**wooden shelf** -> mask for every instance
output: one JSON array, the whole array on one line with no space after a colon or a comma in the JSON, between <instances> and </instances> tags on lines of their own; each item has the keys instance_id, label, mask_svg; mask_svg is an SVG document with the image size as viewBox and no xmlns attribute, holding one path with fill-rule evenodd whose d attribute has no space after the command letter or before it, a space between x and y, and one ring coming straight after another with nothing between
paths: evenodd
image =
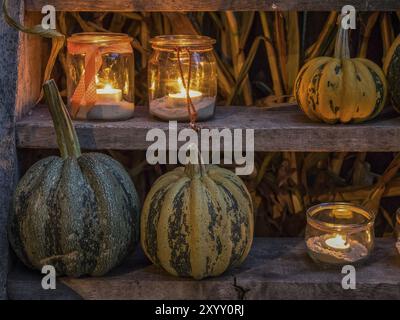
<instances>
[{"instance_id":1,"label":"wooden shelf","mask_svg":"<svg viewBox=\"0 0 400 320\"><path fill-rule=\"evenodd\" d=\"M349 151L354 152L373 152L400 151L400 118L394 113L381 115L379 119L364 124L352 125L332 125L310 122L296 106L273 109L266 109L254 107L218 107L214 119L200 124L201 128L220 129L255 129L255 151L298 151L331 152ZM93 150L99 149L134 150L144 150L153 142L146 142L146 135L149 129L158 128L168 130L168 123L159 121L149 116L145 107L138 107L134 118L124 122L92 122L76 121L75 125L79 136L82 148ZM45 107L37 107L32 110L29 115L16 123L18 148L56 148L56 137L49 113ZM178 128L185 128L188 124L179 124Z\"/></svg>"},{"instance_id":2,"label":"wooden shelf","mask_svg":"<svg viewBox=\"0 0 400 320\"><path fill-rule=\"evenodd\" d=\"M160 269L150 264L139 249L119 267L105 277L95 278L86 277L79 279L62 278L57 282L57 290L41 290L42 275L38 272L29 270L20 264L10 272L8 280L8 294L10 299L176 299L308 299L400 299L400 257L395 248L394 239L377 239L375 248L369 260L363 265L356 268L356 290L342 290L341 283L343 276L340 269L326 270L321 269L307 256L303 239L289 238L256 238L249 256L242 266L234 270L229 271L220 277L195 281L188 279L180 279L169 275Z\"/></svg>"},{"instance_id":3,"label":"wooden shelf","mask_svg":"<svg viewBox=\"0 0 400 320\"><path fill-rule=\"evenodd\" d=\"M347 0L320 1L322 0L202 0L198 1L178 0L120 0L116 1L102 0L85 0L77 2L76 0L25 0L27 10L32 11L40 11L44 5L54 5L57 11L224 11L228 10L241 11L255 11L259 10L266 11L276 10L319 11L341 10L344 5L352 4L358 11L394 11L400 9L400 2L397 0L378 0L374 1L366 0L354 0L350 2Z\"/></svg>"}]
</instances>

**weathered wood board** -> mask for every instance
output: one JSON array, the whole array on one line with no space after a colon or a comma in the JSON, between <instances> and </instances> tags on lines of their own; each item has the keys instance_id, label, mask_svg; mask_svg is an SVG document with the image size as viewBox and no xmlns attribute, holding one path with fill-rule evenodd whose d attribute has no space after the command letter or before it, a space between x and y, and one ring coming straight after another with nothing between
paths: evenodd
<instances>
[{"instance_id":1,"label":"weathered wood board","mask_svg":"<svg viewBox=\"0 0 400 320\"><path fill-rule=\"evenodd\" d=\"M8 298L11 300L29 300L33 299L38 300L78 300L82 299L77 293L62 283L58 282L55 290L44 290L41 285L42 277L38 271L27 269L22 263L18 262L9 275L8 286Z\"/></svg>"},{"instance_id":2,"label":"weathered wood board","mask_svg":"<svg viewBox=\"0 0 400 320\"><path fill-rule=\"evenodd\" d=\"M199 123L200 128L219 129L254 129L254 140L255 151L293 151L338 152L342 151L357 152L373 152L400 151L400 117L394 113L381 115L378 119L363 124L351 125L332 125L310 122L296 106L278 108L273 110L254 107L217 107L215 119L205 122ZM154 142L146 140L146 133L153 128L160 128L166 132L169 123L159 121L149 116L145 107L138 107L134 118L127 121L117 122L94 122L76 121L75 125L83 148L90 149L97 149L144 150ZM56 148L56 139L54 129L47 108L39 107L33 109L30 115L17 122L17 140L19 148ZM186 128L188 124L179 124L178 129Z\"/></svg>"},{"instance_id":3,"label":"weathered wood board","mask_svg":"<svg viewBox=\"0 0 400 320\"><path fill-rule=\"evenodd\" d=\"M227 10L240 11L256 11L260 10L264 11L281 10L318 11L324 11L339 10L345 5L352 4L357 10L370 11L368 10L389 11L400 10L400 4L398 0L355 0L351 1L343 0L322 1L318 0L202 0L198 1L176 0L120 0L116 1L102 0L85 0L81 1L69 0L26 0L27 9L33 11L40 11L44 5L54 5L58 11L223 11Z\"/></svg>"},{"instance_id":4,"label":"weathered wood board","mask_svg":"<svg viewBox=\"0 0 400 320\"><path fill-rule=\"evenodd\" d=\"M243 265L219 277L197 281L170 276L160 269L151 265L139 249L119 267L105 277L73 279L63 278L58 281L56 290L41 290L41 274L20 266L11 272L8 283L10 298L17 299L23 298L42 299L76 298L93 299L230 299L400 299L400 255L396 252L394 239L377 239L376 246L370 259L363 265L356 268L356 290L344 290L341 284L343 276L340 270L326 270L318 268L307 255L303 239L289 238L256 238L249 256Z\"/></svg>"},{"instance_id":5,"label":"weathered wood board","mask_svg":"<svg viewBox=\"0 0 400 320\"><path fill-rule=\"evenodd\" d=\"M0 14L0 115L0 299L7 299L6 282L9 262L7 232L7 220L9 213L12 196L16 180L17 169L15 136L15 112L18 72L18 66L20 58L20 51L21 45L18 32L9 28L4 21L3 16ZM20 15L20 1L13 1L14 6L10 9L12 14L17 17Z\"/></svg>"},{"instance_id":6,"label":"weathered wood board","mask_svg":"<svg viewBox=\"0 0 400 320\"><path fill-rule=\"evenodd\" d=\"M19 119L25 115L35 104L39 98L42 85L42 81L41 81L48 57L48 51L51 40L47 39L46 40L36 35L32 35L24 33L20 33L20 36L18 52L18 79L16 96L15 111L16 118ZM28 26L33 26L40 23L43 16L43 14L34 12L24 16L24 24Z\"/></svg>"}]
</instances>

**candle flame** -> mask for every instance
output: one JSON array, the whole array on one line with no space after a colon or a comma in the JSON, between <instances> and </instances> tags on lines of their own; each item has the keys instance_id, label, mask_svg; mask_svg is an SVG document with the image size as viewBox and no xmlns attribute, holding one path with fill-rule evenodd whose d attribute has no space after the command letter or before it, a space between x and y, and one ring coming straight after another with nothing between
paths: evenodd
<instances>
[{"instance_id":1,"label":"candle flame","mask_svg":"<svg viewBox=\"0 0 400 320\"><path fill-rule=\"evenodd\" d=\"M99 89L96 90L98 94L115 94L120 92L122 90L114 88L113 87L111 84L107 83L108 84L105 84L103 88Z\"/></svg>"},{"instance_id":2,"label":"candle flame","mask_svg":"<svg viewBox=\"0 0 400 320\"><path fill-rule=\"evenodd\" d=\"M110 102L108 101L116 102L120 102L122 99L122 90L120 89L113 88L112 84L106 83L103 88L99 89L96 89L97 96L97 100L100 101L105 101Z\"/></svg>"},{"instance_id":3,"label":"candle flame","mask_svg":"<svg viewBox=\"0 0 400 320\"><path fill-rule=\"evenodd\" d=\"M103 89L106 91L111 91L113 88L111 84L106 84Z\"/></svg>"},{"instance_id":4,"label":"candle flame","mask_svg":"<svg viewBox=\"0 0 400 320\"><path fill-rule=\"evenodd\" d=\"M177 93L169 94L170 97L175 98L186 98L187 95L186 90L183 85L182 80L181 78L178 78L176 82L177 82L179 92ZM189 96L192 98L200 97L202 94L201 92L194 90L189 90Z\"/></svg>"},{"instance_id":5,"label":"candle flame","mask_svg":"<svg viewBox=\"0 0 400 320\"><path fill-rule=\"evenodd\" d=\"M336 236L329 238L324 242L330 247L336 249L347 249L351 246L350 245L342 235L338 234Z\"/></svg>"}]
</instances>

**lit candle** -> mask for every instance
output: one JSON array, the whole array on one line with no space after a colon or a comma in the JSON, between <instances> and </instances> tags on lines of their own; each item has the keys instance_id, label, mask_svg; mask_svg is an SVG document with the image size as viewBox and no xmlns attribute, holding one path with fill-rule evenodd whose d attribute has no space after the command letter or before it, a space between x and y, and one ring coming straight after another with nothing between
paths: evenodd
<instances>
[{"instance_id":1,"label":"lit candle","mask_svg":"<svg viewBox=\"0 0 400 320\"><path fill-rule=\"evenodd\" d=\"M178 79L177 81L179 89L179 92L175 93L172 93L168 94L168 103L170 107L177 107L186 106L187 104L187 93L185 88L184 87L181 79ZM201 100L202 94L200 91L193 90L189 90L189 95L191 99L193 104L194 104L200 100Z\"/></svg>"},{"instance_id":2,"label":"lit candle","mask_svg":"<svg viewBox=\"0 0 400 320\"><path fill-rule=\"evenodd\" d=\"M331 211L331 215L333 218L340 219L350 219L354 216L353 215L352 211L347 209L348 208L336 208L338 209L334 209Z\"/></svg>"},{"instance_id":3,"label":"lit candle","mask_svg":"<svg viewBox=\"0 0 400 320\"><path fill-rule=\"evenodd\" d=\"M343 250L349 249L350 245L342 235L337 234L336 236L333 236L325 240L326 245L334 249Z\"/></svg>"},{"instance_id":4,"label":"lit candle","mask_svg":"<svg viewBox=\"0 0 400 320\"><path fill-rule=\"evenodd\" d=\"M103 89L98 89L96 90L98 103L99 102L120 102L122 99L122 90L113 88L110 84L106 84Z\"/></svg>"}]
</instances>

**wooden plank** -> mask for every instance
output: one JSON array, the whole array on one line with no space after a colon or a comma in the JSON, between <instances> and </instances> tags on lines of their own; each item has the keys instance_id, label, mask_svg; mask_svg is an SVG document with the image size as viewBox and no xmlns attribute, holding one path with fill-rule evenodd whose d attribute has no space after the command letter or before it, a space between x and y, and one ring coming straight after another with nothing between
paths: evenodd
<instances>
[{"instance_id":1,"label":"wooden plank","mask_svg":"<svg viewBox=\"0 0 400 320\"><path fill-rule=\"evenodd\" d=\"M39 272L27 268L19 262L18 262L9 274L8 281L8 298L11 300L29 300L33 299L38 300L78 300L82 299L79 295L67 286L60 282L56 283L56 290L43 290L41 283L43 274L42 276Z\"/></svg>"},{"instance_id":2,"label":"wooden plank","mask_svg":"<svg viewBox=\"0 0 400 320\"><path fill-rule=\"evenodd\" d=\"M102 0L85 0L81 1L71 0L26 0L27 9L33 11L40 11L44 5L54 5L58 11L224 11L228 10L241 11L254 11L261 10L265 11L280 10L319 11L324 11L339 10L345 5L352 4L357 10L368 11L376 10L381 11L392 11L400 9L400 4L398 0L354 0L350 2L347 0L320 1L320 0L222 0L202 0L198 1L178 0L120 0L116 1Z\"/></svg>"},{"instance_id":3,"label":"wooden plank","mask_svg":"<svg viewBox=\"0 0 400 320\"><path fill-rule=\"evenodd\" d=\"M18 70L19 55L18 54L21 44L18 33L10 28L5 22L2 15L0 15L0 114L0 299L7 299L6 284L9 263L7 231L7 220L9 213L12 196L16 180L17 167L15 137L15 112ZM13 15L18 17L23 10L20 10L20 1L15 1L11 11Z\"/></svg>"},{"instance_id":4,"label":"wooden plank","mask_svg":"<svg viewBox=\"0 0 400 320\"><path fill-rule=\"evenodd\" d=\"M331 125L319 123L314 123L307 119L299 109L293 106L270 110L256 107L218 107L214 119L200 124L201 128L218 129L255 129L255 151L298 151L331 152L336 151L371 152L400 151L400 117L396 114L383 115L378 119L364 124L354 125ZM134 118L124 122L92 122L76 121L75 125L83 148L95 150L99 149L144 150L153 142L146 142L146 133L153 128L159 128L167 132L169 123L159 121L149 116L145 107L138 107ZM56 137L47 109L40 107L34 109L31 114L17 122L17 140L19 148L56 148ZM179 124L178 129L186 128L188 124Z\"/></svg>"},{"instance_id":5,"label":"wooden plank","mask_svg":"<svg viewBox=\"0 0 400 320\"><path fill-rule=\"evenodd\" d=\"M18 74L17 99L15 109L17 119L22 118L32 107L37 101L39 97L41 89L44 70L46 66L46 62L48 58L48 46L51 41L45 40L39 36L22 33L20 35L20 42L18 54L19 58L18 69ZM40 12L29 12L24 17L24 24L27 26L33 26L39 24L43 16Z\"/></svg>"},{"instance_id":6,"label":"wooden plank","mask_svg":"<svg viewBox=\"0 0 400 320\"><path fill-rule=\"evenodd\" d=\"M86 299L231 299L400 299L400 256L396 251L393 239L377 239L375 248L369 260L364 264L356 268L356 290L343 290L341 284L344 275L337 269L321 269L307 256L303 239L289 238L256 238L249 256L241 267L229 271L220 277L195 281L188 279L180 279L169 275L160 269L150 264L139 249L119 267L104 277L92 278L88 277L77 279L63 278L58 282L70 287L59 286L60 290L48 291L45 298L59 297L64 294L68 298L74 297L71 291ZM9 285L10 297L17 299L24 297L37 297L41 276L38 272L34 273L21 267L12 271L9 277Z\"/></svg>"}]
</instances>

